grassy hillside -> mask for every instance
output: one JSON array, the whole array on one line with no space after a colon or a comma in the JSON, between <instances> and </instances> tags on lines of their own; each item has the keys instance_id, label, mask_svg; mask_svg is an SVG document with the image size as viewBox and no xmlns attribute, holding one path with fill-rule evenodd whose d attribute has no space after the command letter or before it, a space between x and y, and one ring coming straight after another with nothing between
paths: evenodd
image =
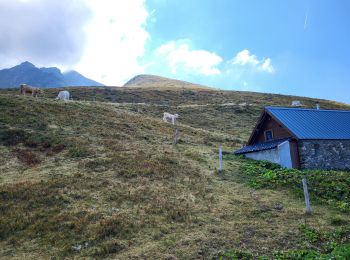
<instances>
[{"instance_id":1,"label":"grassy hillside","mask_svg":"<svg viewBox=\"0 0 350 260\"><path fill-rule=\"evenodd\" d=\"M314 108L318 102L323 109L350 109L349 105L332 101L292 96L235 91L222 91L210 89L201 89L191 88L192 84L180 81L182 84L176 84L171 81L167 84L173 86L165 89L161 87L150 89L146 83L146 87L130 87L114 88L110 87L102 88L79 88L73 87L67 88L75 101L103 102L112 103L122 109L126 109L137 113L146 114L153 117L161 118L164 111L180 114L182 123L198 128L228 134L236 139L240 139L241 142L246 141L252 129L264 106L270 105L285 106L289 106L293 100L300 100L304 108ZM58 92L63 89L47 89L41 97L52 99L56 97ZM16 95L19 91L16 89L9 89L1 91L4 94L9 94ZM186 88L181 88L184 84Z\"/></svg>"},{"instance_id":2,"label":"grassy hillside","mask_svg":"<svg viewBox=\"0 0 350 260\"><path fill-rule=\"evenodd\" d=\"M179 88L184 89L196 89L207 90L211 88L202 85L190 83L188 82L172 79L154 75L137 75L124 84L124 87L142 88L155 89L160 89L158 88L167 89Z\"/></svg>"},{"instance_id":3,"label":"grassy hillside","mask_svg":"<svg viewBox=\"0 0 350 260\"><path fill-rule=\"evenodd\" d=\"M43 97L37 99L16 95L16 90L0 90L0 257L5 258L39 258L62 257L176 259L220 258L229 259L243 258L252 259L258 256L283 257L312 254L320 256L342 255L348 249L350 217L347 210L349 198L332 198L336 203L331 203L326 199L317 199L318 194L311 191L314 214L310 216L304 215L304 205L297 186L292 189L287 185L282 185L276 180L273 186L267 184L267 171L273 171L278 177L281 170L269 165L256 165L250 161L225 154L223 178L217 174L217 149L222 144L225 151L230 152L245 142L264 105L287 105L296 99L310 107L314 107L315 99L242 92L228 92L203 89L186 89L174 87L169 89L130 88L69 88L75 101L61 102L53 100L59 89L47 90ZM173 145L174 127L161 121L162 113L167 111L179 113L180 144ZM321 107L327 108L346 109L346 105L320 100ZM344 172L334 172L344 183ZM338 207L337 201L341 202L342 207Z\"/></svg>"}]
</instances>

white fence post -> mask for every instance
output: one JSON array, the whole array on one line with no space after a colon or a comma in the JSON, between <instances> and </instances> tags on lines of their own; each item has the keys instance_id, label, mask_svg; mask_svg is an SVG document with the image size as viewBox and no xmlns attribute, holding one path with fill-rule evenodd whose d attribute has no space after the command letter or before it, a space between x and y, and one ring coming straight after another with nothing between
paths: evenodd
<instances>
[{"instance_id":1,"label":"white fence post","mask_svg":"<svg viewBox=\"0 0 350 260\"><path fill-rule=\"evenodd\" d=\"M178 143L180 135L179 132L178 128L175 129L174 140L174 145L176 145Z\"/></svg>"},{"instance_id":2,"label":"white fence post","mask_svg":"<svg viewBox=\"0 0 350 260\"><path fill-rule=\"evenodd\" d=\"M306 178L304 177L302 180L304 194L306 207L306 213L308 214L312 214L312 212L310 204L308 191L307 182Z\"/></svg>"},{"instance_id":3,"label":"white fence post","mask_svg":"<svg viewBox=\"0 0 350 260\"><path fill-rule=\"evenodd\" d=\"M222 162L222 146L220 146L219 151L219 173L222 174L223 167Z\"/></svg>"}]
</instances>

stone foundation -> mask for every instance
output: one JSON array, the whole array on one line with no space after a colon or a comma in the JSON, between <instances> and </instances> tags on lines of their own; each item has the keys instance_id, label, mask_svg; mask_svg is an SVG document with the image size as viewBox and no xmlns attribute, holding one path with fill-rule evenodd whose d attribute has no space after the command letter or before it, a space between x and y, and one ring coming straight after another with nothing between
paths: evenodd
<instances>
[{"instance_id":1,"label":"stone foundation","mask_svg":"<svg viewBox=\"0 0 350 260\"><path fill-rule=\"evenodd\" d=\"M301 169L325 169L330 170L334 169L345 170L350 170L350 140L299 140L298 143L300 163Z\"/></svg>"}]
</instances>

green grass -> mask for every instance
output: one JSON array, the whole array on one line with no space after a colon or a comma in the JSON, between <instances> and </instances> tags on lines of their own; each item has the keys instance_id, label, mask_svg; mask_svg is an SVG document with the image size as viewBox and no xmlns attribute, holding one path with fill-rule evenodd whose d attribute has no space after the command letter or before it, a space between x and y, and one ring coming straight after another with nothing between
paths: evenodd
<instances>
[{"instance_id":1,"label":"green grass","mask_svg":"<svg viewBox=\"0 0 350 260\"><path fill-rule=\"evenodd\" d=\"M324 206L328 205L332 207L334 212L330 220L330 226L339 227L328 231L322 230L318 227L311 227L308 218L299 226L299 230L303 236L299 242L299 249L279 250L273 252L273 258L280 259L346 259L350 257L350 242L349 244L350 224L349 219L344 217L340 212L349 213L350 198L349 194L350 186L349 172L335 171L309 170L284 169L278 165L263 161L256 161L235 156L231 154L225 154L224 159L228 164L233 163L239 163L239 171L232 172L227 169L224 174L225 179L231 181L238 181L257 190L286 191L292 198L303 200L303 191L301 181L302 177L306 177L308 181L308 186L312 207ZM228 250L220 257L223 259L254 259L257 257L246 251ZM261 217L271 217L271 212L275 209L281 209L281 205L276 205L272 208L262 203L260 207L255 213ZM260 255L261 259L272 257Z\"/></svg>"},{"instance_id":2,"label":"green grass","mask_svg":"<svg viewBox=\"0 0 350 260\"><path fill-rule=\"evenodd\" d=\"M288 183L283 184L278 177L275 186L251 185L253 179L260 184L255 171L272 171L270 166L256 165L228 154L247 140L250 130L264 104L289 104L294 97L278 96L265 94L188 89L119 89L97 88L87 89L71 88L75 102L61 102L52 100L58 90L46 90L45 96L37 99L14 95L14 90L2 90L0 96L0 257L5 258L117 258L121 259L136 258L161 259L165 258L194 259L200 258L249 259L264 256L271 258L278 255L289 256L315 253L319 256L341 254L347 250L350 218L347 211L336 205L335 198L331 197L336 185L317 186L319 192L312 195L313 216L305 215L303 199L288 186L294 179L294 172L286 172ZM163 112L179 112L180 143L173 146L174 126L161 121ZM217 150L220 145L224 146L225 154L223 178L217 175ZM346 108L346 105L323 101L322 106L330 108ZM317 177L331 178L328 172L308 172L318 181ZM346 173L330 172L343 183L348 180ZM277 176L284 176L285 171L275 168ZM301 101L313 105L315 100L305 98ZM119 103L108 103L113 99ZM92 102L94 96L98 102ZM323 197L324 190L328 197Z\"/></svg>"},{"instance_id":3,"label":"green grass","mask_svg":"<svg viewBox=\"0 0 350 260\"><path fill-rule=\"evenodd\" d=\"M278 165L263 161L256 161L245 159L241 159L241 173L242 177L247 179L251 187L258 188L280 188L289 189L293 192L301 197L303 196L303 192L301 188L301 178L306 177L308 184L308 188L312 200L315 201L330 205L344 212L350 213L350 183L349 172L339 171L308 170L286 169L282 168ZM230 158L233 160L238 160L235 158Z\"/></svg>"}]
</instances>

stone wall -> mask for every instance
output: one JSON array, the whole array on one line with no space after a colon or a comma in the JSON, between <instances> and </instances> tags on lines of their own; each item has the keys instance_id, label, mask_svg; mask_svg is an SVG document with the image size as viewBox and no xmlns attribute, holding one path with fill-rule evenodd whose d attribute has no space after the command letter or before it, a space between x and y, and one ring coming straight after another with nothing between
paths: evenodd
<instances>
[{"instance_id":1,"label":"stone wall","mask_svg":"<svg viewBox=\"0 0 350 260\"><path fill-rule=\"evenodd\" d=\"M302 169L325 169L332 170L330 169L350 170L350 140L299 140L298 143L300 161L300 165Z\"/></svg>"}]
</instances>

